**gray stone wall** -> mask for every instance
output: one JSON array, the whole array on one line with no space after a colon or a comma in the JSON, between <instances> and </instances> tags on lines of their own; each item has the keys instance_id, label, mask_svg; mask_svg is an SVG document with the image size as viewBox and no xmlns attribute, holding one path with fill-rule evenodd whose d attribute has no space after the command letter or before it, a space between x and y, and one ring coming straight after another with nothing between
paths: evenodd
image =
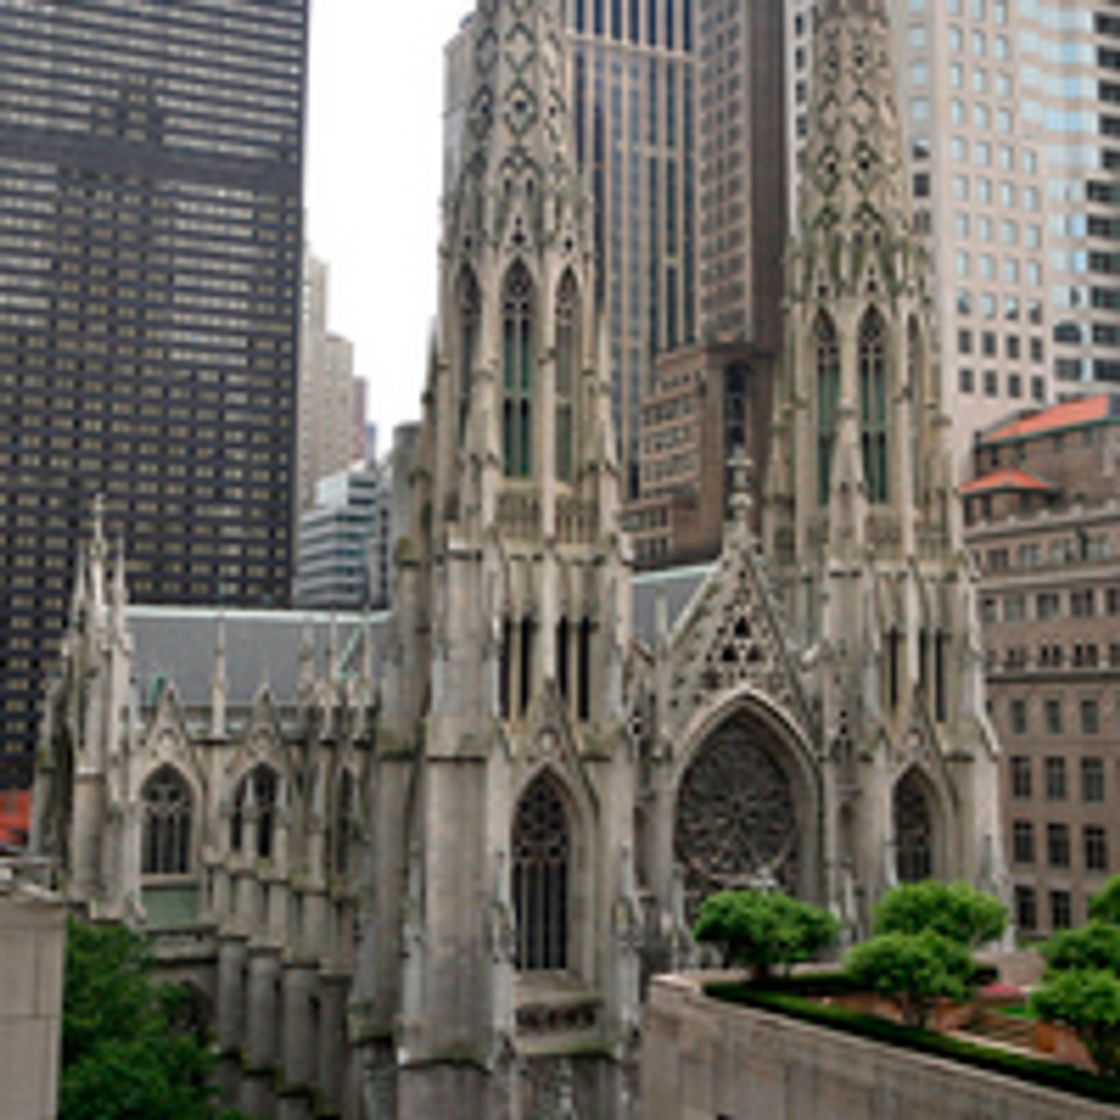
<instances>
[{"instance_id":1,"label":"gray stone wall","mask_svg":"<svg viewBox=\"0 0 1120 1120\"><path fill-rule=\"evenodd\" d=\"M20 885L16 869L0 862L0 1059L0 1117L17 1120L52 1120L56 1115L61 1019L65 908L54 898Z\"/></svg>"},{"instance_id":2,"label":"gray stone wall","mask_svg":"<svg viewBox=\"0 0 1120 1120\"><path fill-rule=\"evenodd\" d=\"M716 1002L704 996L698 978L671 976L655 979L645 1012L641 1080L642 1120L748 1120L759 1116L772 1120L899 1120L904 1117L961 1120L1115 1120L1118 1110L922 1054L907 1052L779 1016Z\"/></svg>"}]
</instances>

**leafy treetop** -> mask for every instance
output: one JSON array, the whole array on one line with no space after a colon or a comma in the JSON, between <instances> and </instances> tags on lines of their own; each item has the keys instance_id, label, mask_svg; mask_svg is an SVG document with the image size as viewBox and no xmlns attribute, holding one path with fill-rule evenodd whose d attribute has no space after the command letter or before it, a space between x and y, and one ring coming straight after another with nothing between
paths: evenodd
<instances>
[{"instance_id":1,"label":"leafy treetop","mask_svg":"<svg viewBox=\"0 0 1120 1120\"><path fill-rule=\"evenodd\" d=\"M144 940L121 925L90 925L73 920L69 927L65 968L62 1059L58 1120L142 1120L151 1116L167 1120L214 1120L217 1116L212 1085L213 1058L205 1043L178 1027L185 1007L185 992L176 986L156 983L151 979L151 963Z\"/></svg>"},{"instance_id":2,"label":"leafy treetop","mask_svg":"<svg viewBox=\"0 0 1120 1120\"><path fill-rule=\"evenodd\" d=\"M897 1000L905 1023L912 1026L925 1027L932 1004L938 998L963 999L974 971L970 953L964 946L927 928L919 933L891 932L882 934L852 948L847 957L847 974L860 986Z\"/></svg>"},{"instance_id":3,"label":"leafy treetop","mask_svg":"<svg viewBox=\"0 0 1120 1120\"><path fill-rule=\"evenodd\" d=\"M708 897L701 905L694 932L697 941L716 944L721 947L727 964L737 963L750 967L756 979L764 979L775 966L811 960L830 946L839 934L839 922L830 912L778 892L744 891L723 891Z\"/></svg>"},{"instance_id":4,"label":"leafy treetop","mask_svg":"<svg viewBox=\"0 0 1120 1120\"><path fill-rule=\"evenodd\" d=\"M917 934L930 930L955 943L973 949L986 942L997 940L1006 930L1008 913L998 899L963 882L949 883L929 880L919 883L899 886L886 893L875 907L873 918L874 933L879 934L897 933Z\"/></svg>"},{"instance_id":5,"label":"leafy treetop","mask_svg":"<svg viewBox=\"0 0 1120 1120\"><path fill-rule=\"evenodd\" d=\"M1064 1023L1076 1031L1102 1075L1120 1077L1120 980L1112 970L1075 969L1049 973L1045 985L1032 996L1031 1005L1033 1012L1045 1021Z\"/></svg>"},{"instance_id":6,"label":"leafy treetop","mask_svg":"<svg viewBox=\"0 0 1120 1120\"><path fill-rule=\"evenodd\" d=\"M1120 875L1112 876L1101 891L1091 897L1089 905L1089 915L1092 920L1120 926Z\"/></svg>"}]
</instances>

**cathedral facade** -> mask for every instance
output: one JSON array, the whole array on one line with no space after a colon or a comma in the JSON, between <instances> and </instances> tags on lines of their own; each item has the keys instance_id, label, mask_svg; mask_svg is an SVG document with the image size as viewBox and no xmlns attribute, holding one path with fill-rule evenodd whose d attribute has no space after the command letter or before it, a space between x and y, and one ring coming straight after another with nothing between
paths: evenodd
<instances>
[{"instance_id":1,"label":"cathedral facade","mask_svg":"<svg viewBox=\"0 0 1120 1120\"><path fill-rule=\"evenodd\" d=\"M292 695L263 678L252 696L230 694L236 663L254 651L230 638L236 620L215 614L208 696L187 703L172 654L156 682L137 679L141 651L127 604L124 549L113 559L97 526L83 564L40 748L34 841L60 863L64 889L92 914L150 928L163 967L192 983L221 1050L224 1091L253 1115L276 1117L634 1118L641 990L648 974L696 960L688 929L700 899L718 888L781 888L834 909L851 938L866 931L871 904L896 881L942 876L1002 890L995 743L985 710L974 579L962 542L920 257L912 239L882 0L826 0L819 4L810 169L786 271L787 348L775 392L774 449L764 488L762 539L752 532L750 464L735 460L722 556L701 580L631 579L596 286L591 205L572 158L560 0L480 0L472 26L474 75L461 180L445 204L439 319L396 544L397 596L391 616L299 636Z\"/></svg>"}]
</instances>

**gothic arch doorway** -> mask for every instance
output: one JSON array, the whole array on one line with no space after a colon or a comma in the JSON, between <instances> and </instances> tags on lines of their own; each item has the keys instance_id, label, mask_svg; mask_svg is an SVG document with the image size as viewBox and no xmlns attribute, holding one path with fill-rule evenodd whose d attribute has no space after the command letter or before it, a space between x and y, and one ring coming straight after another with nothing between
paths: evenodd
<instances>
[{"instance_id":1,"label":"gothic arch doorway","mask_svg":"<svg viewBox=\"0 0 1120 1120\"><path fill-rule=\"evenodd\" d=\"M674 825L674 857L683 879L686 917L691 921L701 901L715 891L773 885L794 894L813 896L816 832L811 787L799 761L793 735L752 707L741 707L704 735L684 770L678 786Z\"/></svg>"},{"instance_id":2,"label":"gothic arch doorway","mask_svg":"<svg viewBox=\"0 0 1120 1120\"><path fill-rule=\"evenodd\" d=\"M898 880L903 883L921 882L935 875L935 834L934 813L930 790L918 771L911 769L896 784L893 799L893 821L896 855L896 872Z\"/></svg>"}]
</instances>

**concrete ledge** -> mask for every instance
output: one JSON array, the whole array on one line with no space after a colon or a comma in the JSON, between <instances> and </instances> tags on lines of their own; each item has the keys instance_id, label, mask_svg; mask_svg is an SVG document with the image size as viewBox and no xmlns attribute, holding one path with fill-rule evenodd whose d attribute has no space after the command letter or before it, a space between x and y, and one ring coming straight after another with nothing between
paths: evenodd
<instances>
[{"instance_id":1,"label":"concrete ledge","mask_svg":"<svg viewBox=\"0 0 1120 1120\"><path fill-rule=\"evenodd\" d=\"M711 974L658 977L653 982L644 1016L641 1099L643 1120L827 1120L898 1120L902 1117L960 1120L1117 1120L1120 1110L948 1060L892 1047L767 1012L723 1003L704 996L702 986L717 978Z\"/></svg>"}]
</instances>

